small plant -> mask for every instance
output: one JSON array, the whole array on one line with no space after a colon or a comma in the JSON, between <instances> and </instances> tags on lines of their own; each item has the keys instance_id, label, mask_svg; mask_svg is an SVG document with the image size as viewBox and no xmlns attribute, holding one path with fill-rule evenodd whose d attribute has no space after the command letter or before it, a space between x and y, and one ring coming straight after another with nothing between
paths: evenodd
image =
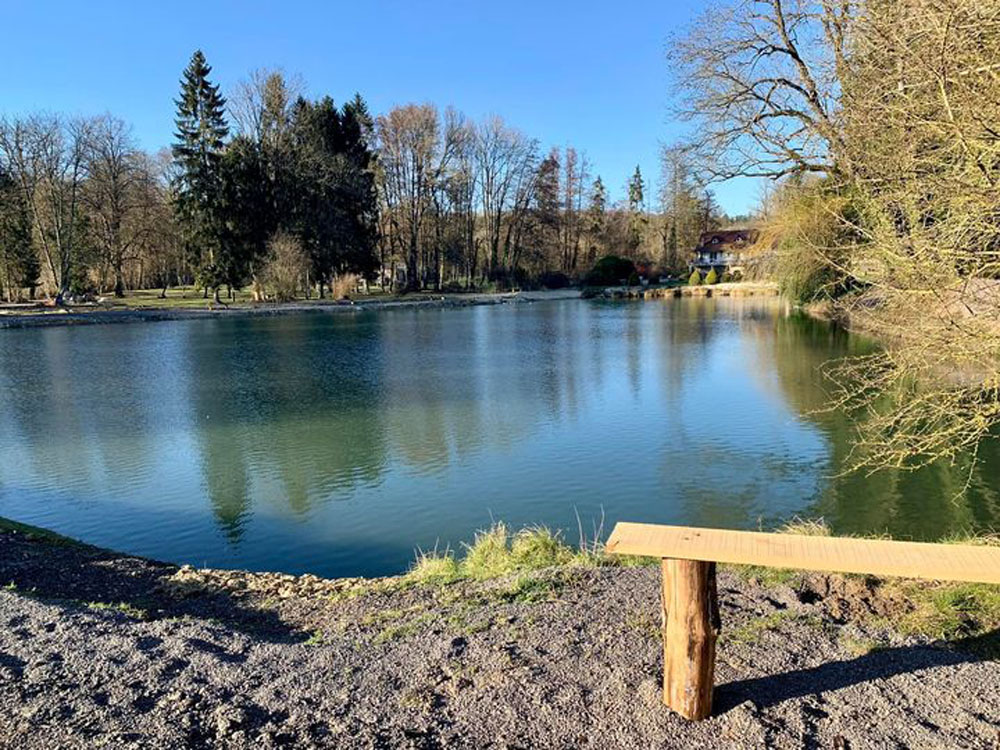
<instances>
[{"instance_id":1,"label":"small plant","mask_svg":"<svg viewBox=\"0 0 1000 750\"><path fill-rule=\"evenodd\" d=\"M89 602L85 605L91 610L104 611L114 611L136 619L148 619L148 613L144 610L136 607L126 602L113 603L99 602Z\"/></svg>"},{"instance_id":2,"label":"small plant","mask_svg":"<svg viewBox=\"0 0 1000 750\"><path fill-rule=\"evenodd\" d=\"M323 645L325 641L324 635L322 631L317 629L310 636L305 642L304 640L304 645L314 646Z\"/></svg>"},{"instance_id":3,"label":"small plant","mask_svg":"<svg viewBox=\"0 0 1000 750\"><path fill-rule=\"evenodd\" d=\"M715 269L711 268L705 278L704 283L707 285L713 285L718 283L718 275Z\"/></svg>"},{"instance_id":4,"label":"small plant","mask_svg":"<svg viewBox=\"0 0 1000 750\"><path fill-rule=\"evenodd\" d=\"M698 269L694 269L691 274L688 280L688 286L696 286L702 284L702 278L700 273Z\"/></svg>"}]
</instances>

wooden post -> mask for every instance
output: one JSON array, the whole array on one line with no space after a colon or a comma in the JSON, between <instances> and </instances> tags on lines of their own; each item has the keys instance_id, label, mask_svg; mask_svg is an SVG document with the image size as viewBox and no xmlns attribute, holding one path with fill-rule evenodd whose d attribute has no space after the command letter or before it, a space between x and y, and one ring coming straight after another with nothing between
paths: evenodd
<instances>
[{"instance_id":1,"label":"wooden post","mask_svg":"<svg viewBox=\"0 0 1000 750\"><path fill-rule=\"evenodd\" d=\"M711 713L714 681L715 648L720 626L717 596L715 563L688 560L664 558L662 562L662 586L664 665L664 703L685 718L692 720L706 719Z\"/></svg>"}]
</instances>

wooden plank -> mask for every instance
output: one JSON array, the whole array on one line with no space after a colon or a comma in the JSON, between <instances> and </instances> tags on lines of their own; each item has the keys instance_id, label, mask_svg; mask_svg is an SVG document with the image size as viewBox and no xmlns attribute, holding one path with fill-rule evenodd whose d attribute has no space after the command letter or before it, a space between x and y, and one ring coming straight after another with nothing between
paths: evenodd
<instances>
[{"instance_id":1,"label":"wooden plank","mask_svg":"<svg viewBox=\"0 0 1000 750\"><path fill-rule=\"evenodd\" d=\"M992 547L781 534L620 522L616 526L606 546L608 553L834 572L842 572L927 579L1000 584L1000 548Z\"/></svg>"}]
</instances>

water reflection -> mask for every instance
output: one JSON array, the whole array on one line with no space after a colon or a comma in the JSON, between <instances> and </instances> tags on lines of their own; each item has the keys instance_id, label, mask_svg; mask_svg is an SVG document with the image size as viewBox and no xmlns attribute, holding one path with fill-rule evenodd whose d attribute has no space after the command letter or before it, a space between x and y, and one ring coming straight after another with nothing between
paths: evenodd
<instances>
[{"instance_id":1,"label":"water reflection","mask_svg":"<svg viewBox=\"0 0 1000 750\"><path fill-rule=\"evenodd\" d=\"M853 436L844 416L816 411L826 402L820 366L831 358L864 351L871 345L811 320L786 316L769 300L691 299L646 303L560 302L450 310L412 310L4 332L0 338L0 514L129 551L184 562L344 574L385 574L404 568L416 547L461 543L493 516L517 524L546 523L575 532L577 516L710 525L752 528L795 515L823 515L839 530L931 539L952 530L990 528L1000 523L1000 450L995 442L983 446L980 463L939 464L919 472L840 476Z\"/></svg>"}]
</instances>

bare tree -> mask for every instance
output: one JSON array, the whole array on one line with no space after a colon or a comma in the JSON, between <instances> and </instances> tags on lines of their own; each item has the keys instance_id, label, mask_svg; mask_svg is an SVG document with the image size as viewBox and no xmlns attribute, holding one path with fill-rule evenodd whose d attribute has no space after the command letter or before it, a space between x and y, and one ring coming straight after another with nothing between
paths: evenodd
<instances>
[{"instance_id":1,"label":"bare tree","mask_svg":"<svg viewBox=\"0 0 1000 750\"><path fill-rule=\"evenodd\" d=\"M693 144L698 154L698 164L712 180L742 176L778 177L806 172L834 174L847 169L840 116L841 78L847 53L853 4L850 0L741 0L710 6L684 36L674 39L668 52L675 85L684 102L681 114L697 123Z\"/></svg>"},{"instance_id":2,"label":"bare tree","mask_svg":"<svg viewBox=\"0 0 1000 750\"><path fill-rule=\"evenodd\" d=\"M157 202L162 201L152 166L146 156L138 148L128 126L120 119L106 115L91 122L86 153L88 177L81 190L81 200L89 218L90 231L104 264L110 269L114 279L114 293L116 297L125 297L125 263L137 259L139 250L154 228L151 216Z\"/></svg>"},{"instance_id":3,"label":"bare tree","mask_svg":"<svg viewBox=\"0 0 1000 750\"><path fill-rule=\"evenodd\" d=\"M384 205L387 213L389 228L403 245L407 270L407 288L413 290L421 287L421 240L425 217L431 205L434 191L456 154L464 137L464 124L456 114L449 110L442 124L435 106L411 104L395 108L376 120L376 131L380 148L380 163Z\"/></svg>"},{"instance_id":4,"label":"bare tree","mask_svg":"<svg viewBox=\"0 0 1000 750\"><path fill-rule=\"evenodd\" d=\"M511 220L519 223L527 209L533 189L534 174L537 158L537 142L505 124L499 116L491 116L476 128L474 156L479 178L479 196L487 248L489 274L494 277L503 271L501 251L505 249L508 255L514 238L511 229L504 240L504 220L506 212L511 211Z\"/></svg>"},{"instance_id":5,"label":"bare tree","mask_svg":"<svg viewBox=\"0 0 1000 750\"><path fill-rule=\"evenodd\" d=\"M300 76L289 76L279 69L260 68L251 72L246 79L239 81L227 99L227 108L238 134L251 138L254 142L275 147L279 139L288 129L291 117L291 108L297 98L304 95L306 87Z\"/></svg>"},{"instance_id":6,"label":"bare tree","mask_svg":"<svg viewBox=\"0 0 1000 750\"><path fill-rule=\"evenodd\" d=\"M64 121L57 116L36 115L28 117L0 120L0 158L6 171L15 179L30 214L36 241L42 255L50 286L59 304L73 282L74 266L80 240L80 207L81 189L86 176L87 154L91 124L84 120Z\"/></svg>"}]
</instances>

